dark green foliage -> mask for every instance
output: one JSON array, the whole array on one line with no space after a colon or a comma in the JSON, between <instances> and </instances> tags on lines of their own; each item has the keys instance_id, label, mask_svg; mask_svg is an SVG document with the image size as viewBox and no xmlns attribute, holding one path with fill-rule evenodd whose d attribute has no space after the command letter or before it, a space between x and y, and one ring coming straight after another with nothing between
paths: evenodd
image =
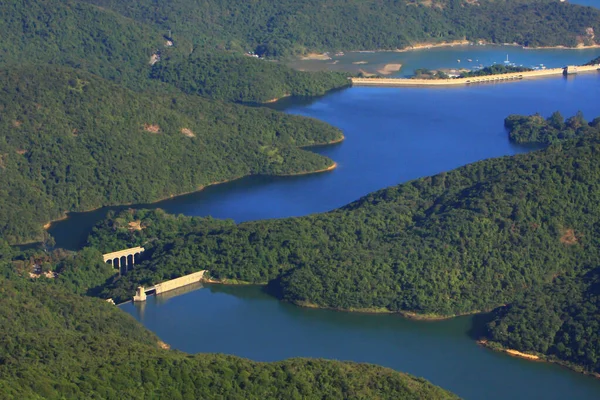
<instances>
[{"instance_id":1,"label":"dark green foliage","mask_svg":"<svg viewBox=\"0 0 600 400\"><path fill-rule=\"evenodd\" d=\"M211 183L253 174L283 174L323 169L332 164L332 160L297 147L341 139L341 133L327 124L311 119L286 115L263 108L252 108L207 101L197 97L178 94L160 95L134 93L90 74L74 70L51 67L23 67L0 70L0 187L0 235L9 242L20 242L40 236L41 226L44 222L62 215L64 211L86 210L109 204L144 203L199 189Z\"/></svg>"},{"instance_id":2,"label":"dark green foliage","mask_svg":"<svg viewBox=\"0 0 600 400\"><path fill-rule=\"evenodd\" d=\"M192 43L199 47L220 48L241 51L255 50L258 54L275 57L311 50L397 49L421 42L435 42L458 39L481 40L497 43L517 43L528 46L576 45L580 40L591 44L591 38L586 35L586 28L592 27L596 32L600 31L600 11L590 8L561 3L556 0L480 0L476 2L464 0L435 0L431 2L416 0L344 0L266 0L253 2L233 0L204 0L200 2L188 0L159 1L145 0L85 0L88 2L110 8L139 21L154 24L164 31L171 29L175 42Z\"/></svg>"},{"instance_id":3,"label":"dark green foliage","mask_svg":"<svg viewBox=\"0 0 600 400\"><path fill-rule=\"evenodd\" d=\"M154 65L152 70L151 77L173 85L185 92L227 101L260 103L270 101L287 96L311 96L322 95L333 89L349 86L350 82L345 74L324 72L299 72L277 63L249 57L217 52L200 55L195 54L187 58L180 58L168 59Z\"/></svg>"},{"instance_id":4,"label":"dark green foliage","mask_svg":"<svg viewBox=\"0 0 600 400\"><path fill-rule=\"evenodd\" d=\"M229 222L171 216L158 212L135 212L123 214L99 227L90 240L91 245L106 242L121 246L148 243L150 259L131 272L106 286L104 296L129 298L138 283L149 284L201 269L207 269L215 277L270 284L280 297L289 301L343 309L386 309L392 311L411 311L423 314L452 315L490 309L513 301L531 288L550 282L553 276L584 266L599 256L594 224L600 223L600 138L594 136L525 155L483 161L437 176L421 179L371 194L339 210L312 216L236 224ZM127 221L143 219L148 229L131 233L127 228ZM577 239L575 244L563 242L570 232Z\"/></svg>"},{"instance_id":5,"label":"dark green foliage","mask_svg":"<svg viewBox=\"0 0 600 400\"><path fill-rule=\"evenodd\" d=\"M533 70L531 68L515 66L510 66L499 64L494 64L494 65L477 70L466 72L461 73L460 77L462 78L482 76L512 73L531 71Z\"/></svg>"},{"instance_id":6,"label":"dark green foliage","mask_svg":"<svg viewBox=\"0 0 600 400\"><path fill-rule=\"evenodd\" d=\"M522 144L542 144L546 145L560 142L568 139L600 132L600 126L595 121L589 124L584 118L581 112L565 121L563 117L559 112L555 112L549 118L545 119L539 114L529 116L511 115L505 119L505 126L509 131L509 137L511 141Z\"/></svg>"},{"instance_id":7,"label":"dark green foliage","mask_svg":"<svg viewBox=\"0 0 600 400\"><path fill-rule=\"evenodd\" d=\"M44 63L64 65L87 70L105 78L126 84L132 87L140 87L147 74L150 58L155 50L162 47L163 41L160 34L150 26L143 26L112 12L107 12L83 2L68 0L8 0L0 2L0 26L4 37L0 45L0 64Z\"/></svg>"},{"instance_id":8,"label":"dark green foliage","mask_svg":"<svg viewBox=\"0 0 600 400\"><path fill-rule=\"evenodd\" d=\"M414 76L411 78L416 79L448 79L449 77L445 72L441 71L430 70L425 68L419 68L414 71Z\"/></svg>"},{"instance_id":9,"label":"dark green foliage","mask_svg":"<svg viewBox=\"0 0 600 400\"><path fill-rule=\"evenodd\" d=\"M595 65L600 64L600 56L596 58L585 64L586 65Z\"/></svg>"},{"instance_id":10,"label":"dark green foliage","mask_svg":"<svg viewBox=\"0 0 600 400\"><path fill-rule=\"evenodd\" d=\"M201 56L198 50L188 57L192 50L186 42L176 41L176 46L166 46L166 31L161 25L145 24L123 17L114 12L74 0L38 0L18 1L10 0L0 4L0 27L4 33L0 49L0 64L18 65L24 63L41 63L67 66L85 70L136 90L152 89L160 92L169 91L169 87L148 78L150 74L187 92L225 100L252 102L261 102L288 95L321 95L334 88L348 86L349 82L344 75L335 73L303 73L278 64L213 50L209 55ZM161 55L153 70L150 61L153 54Z\"/></svg>"},{"instance_id":11,"label":"dark green foliage","mask_svg":"<svg viewBox=\"0 0 600 400\"><path fill-rule=\"evenodd\" d=\"M570 275L556 277L552 283L532 291L521 300L495 311L495 318L488 326L487 336L491 340L509 348L544 354L551 359L580 367L587 372L600 372L600 269L596 268L584 275Z\"/></svg>"},{"instance_id":12,"label":"dark green foliage","mask_svg":"<svg viewBox=\"0 0 600 400\"><path fill-rule=\"evenodd\" d=\"M332 398L393 399L455 399L454 395L421 379L372 365L308 359L295 359L274 363L260 363L224 355L190 355L160 348L158 338L118 308L98 299L78 296L39 282L29 283L16 278L10 281L0 277L0 397L26 399L82 399L87 398L126 399L315 399Z\"/></svg>"}]
</instances>

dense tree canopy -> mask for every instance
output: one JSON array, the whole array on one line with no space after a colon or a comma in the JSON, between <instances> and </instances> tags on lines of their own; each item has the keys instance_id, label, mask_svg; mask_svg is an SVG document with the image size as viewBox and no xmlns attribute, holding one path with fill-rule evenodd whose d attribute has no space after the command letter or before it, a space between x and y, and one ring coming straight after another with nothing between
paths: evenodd
<instances>
[{"instance_id":1,"label":"dense tree canopy","mask_svg":"<svg viewBox=\"0 0 600 400\"><path fill-rule=\"evenodd\" d=\"M453 399L457 397L423 380L387 369L371 365L320 360L295 359L274 363L260 363L224 355L191 355L165 349L166 345L127 314L101 300L75 295L42 280L27 282L17 276L12 276L10 280L0 276L0 339L0 398L39 399L62 398L67 399L100 398L105 399L146 399L150 398L173 399L311 399L335 398L404 399ZM0 270L6 271L6 265L2 262Z\"/></svg>"},{"instance_id":2,"label":"dense tree canopy","mask_svg":"<svg viewBox=\"0 0 600 400\"><path fill-rule=\"evenodd\" d=\"M82 71L52 67L22 67L0 70L0 196L0 235L10 242L19 242L38 237L43 223L68 211L93 209L104 205L136 202L144 203L199 189L211 183L254 174L284 174L319 170L332 165L333 161L314 153L298 149L302 146L339 140L342 136L338 130L324 123L306 118L291 116L262 108L252 108L203 100L198 97L175 93L157 96L150 93L135 93Z\"/></svg>"},{"instance_id":3,"label":"dense tree canopy","mask_svg":"<svg viewBox=\"0 0 600 400\"><path fill-rule=\"evenodd\" d=\"M491 340L505 347L522 351L536 353L585 371L600 373L600 268L595 268L587 272L558 276L549 284L532 290L521 300L495 311L493 320L488 326L487 336Z\"/></svg>"},{"instance_id":4,"label":"dense tree canopy","mask_svg":"<svg viewBox=\"0 0 600 400\"><path fill-rule=\"evenodd\" d=\"M160 212L140 211L122 214L101 224L90 239L90 244L102 248L103 243L122 246L151 242L150 258L136 270L105 288L106 295L127 299L137 283L149 284L200 269L208 269L214 277L272 284L282 298L298 303L345 309L380 309L450 315L490 309L513 300L532 286L545 284L556 274L580 264L584 258L598 255L594 246L595 224L598 218L600 164L596 155L600 140L597 135L525 155L483 161L446 173L414 181L374 193L338 210L312 216L236 224L226 221L170 216ZM131 232L127 227L131 220L140 220L146 229Z\"/></svg>"},{"instance_id":5,"label":"dense tree canopy","mask_svg":"<svg viewBox=\"0 0 600 400\"><path fill-rule=\"evenodd\" d=\"M195 54L187 58L170 58L154 65L152 70L151 77L173 85L185 92L227 101L242 102L260 102L271 101L286 96L313 96L322 95L330 90L351 85L345 74L328 72L303 72L295 71L281 64L253 58L217 52L197 55Z\"/></svg>"},{"instance_id":6,"label":"dense tree canopy","mask_svg":"<svg viewBox=\"0 0 600 400\"><path fill-rule=\"evenodd\" d=\"M36 63L62 65L85 70L135 90L169 91L170 86L159 84L162 80L189 93L225 100L248 102L263 102L286 95L320 95L331 89L348 86L349 82L342 73L312 73L295 71L285 66L232 53L213 49L209 52L198 50L194 52L184 41L176 41L174 46L167 45L168 31L161 25L138 22L107 10L77 0L37 0L19 1L9 0L0 4L0 28L4 33L4 39L0 45L0 67L7 64L11 66Z\"/></svg>"},{"instance_id":7,"label":"dense tree canopy","mask_svg":"<svg viewBox=\"0 0 600 400\"><path fill-rule=\"evenodd\" d=\"M297 303L351 310L391 311L446 316L491 309L508 304L498 309L486 335L495 343L523 351L533 351L587 371L600 372L599 302L598 267L600 258L600 123L587 124L579 114L566 120L556 112L549 118L512 116L507 119L511 134L525 143L556 143L547 148L524 155L482 161L448 172L376 192L333 212L298 218L240 223L169 215L161 211L131 210L112 216L97 226L88 243L104 251L130 245L147 245L147 259L125 276L112 278L95 290L99 295L127 299L137 284L149 285L201 269L208 269L213 278L265 283L280 298ZM139 222L141 230L128 229L131 221Z\"/></svg>"},{"instance_id":8,"label":"dense tree canopy","mask_svg":"<svg viewBox=\"0 0 600 400\"><path fill-rule=\"evenodd\" d=\"M509 137L511 141L522 144L541 144L546 145L577 137L591 134L600 130L600 117L588 124L581 112L565 121L564 117L559 112L555 112L545 120L540 114L529 116L511 115L505 119L505 125L509 132Z\"/></svg>"},{"instance_id":9,"label":"dense tree canopy","mask_svg":"<svg viewBox=\"0 0 600 400\"><path fill-rule=\"evenodd\" d=\"M252 2L232 0L175 0L167 2L158 2L150 0L84 0L90 3L115 10L131 18L160 27L164 31L171 29L174 39L201 47L230 49L241 51L255 50L260 54L276 57L308 50L355 50L396 49L422 42L435 42L460 39L481 40L497 43L517 43L528 46L575 45L579 43L591 44L593 40L587 33L587 27L600 33L600 11L553 0L436 0L432 1L414 0L327 0L267 0Z\"/></svg>"}]
</instances>

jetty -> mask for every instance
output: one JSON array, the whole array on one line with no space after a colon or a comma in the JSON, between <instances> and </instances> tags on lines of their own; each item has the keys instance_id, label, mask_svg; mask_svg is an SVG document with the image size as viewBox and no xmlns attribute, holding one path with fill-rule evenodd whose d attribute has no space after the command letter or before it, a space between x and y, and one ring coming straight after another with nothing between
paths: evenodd
<instances>
[{"instance_id":1,"label":"jetty","mask_svg":"<svg viewBox=\"0 0 600 400\"><path fill-rule=\"evenodd\" d=\"M151 287L146 288L143 286L139 286L133 299L134 302L142 302L146 301L147 295L156 294L156 295L184 287L185 286L201 282L205 274L206 270L200 271L177 278L159 283Z\"/></svg>"},{"instance_id":2,"label":"jetty","mask_svg":"<svg viewBox=\"0 0 600 400\"><path fill-rule=\"evenodd\" d=\"M397 78L351 78L352 84L356 86L400 87L427 86L461 86L480 83L512 81L544 77L571 75L580 73L595 72L600 71L600 64L586 66L567 66L563 68L555 68L512 73L490 75L462 78L438 79L419 79Z\"/></svg>"}]
</instances>

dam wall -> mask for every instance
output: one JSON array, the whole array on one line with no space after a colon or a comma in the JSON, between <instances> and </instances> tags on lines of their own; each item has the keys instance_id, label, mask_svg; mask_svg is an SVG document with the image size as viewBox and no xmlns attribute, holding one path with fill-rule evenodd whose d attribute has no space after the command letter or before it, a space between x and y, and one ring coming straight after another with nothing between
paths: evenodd
<instances>
[{"instance_id":1,"label":"dam wall","mask_svg":"<svg viewBox=\"0 0 600 400\"><path fill-rule=\"evenodd\" d=\"M198 272L174 279L157 284L154 287L155 294L159 294L183 287L192 284L200 282L203 278L206 271L203 270ZM149 291L150 289L146 289Z\"/></svg>"},{"instance_id":2,"label":"dam wall","mask_svg":"<svg viewBox=\"0 0 600 400\"><path fill-rule=\"evenodd\" d=\"M353 85L360 86L400 87L423 86L460 86L478 83L495 82L521 80L531 78L558 76L564 75L566 70L569 73L575 73L596 72L600 71L600 63L599 65L556 68L521 72L462 78L444 79L416 79L394 78L351 78Z\"/></svg>"}]
</instances>

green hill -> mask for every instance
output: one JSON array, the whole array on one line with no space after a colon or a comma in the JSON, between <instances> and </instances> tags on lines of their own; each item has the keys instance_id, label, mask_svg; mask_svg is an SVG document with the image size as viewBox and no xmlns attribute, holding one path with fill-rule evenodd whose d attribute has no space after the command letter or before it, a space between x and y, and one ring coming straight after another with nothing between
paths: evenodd
<instances>
[{"instance_id":1,"label":"green hill","mask_svg":"<svg viewBox=\"0 0 600 400\"><path fill-rule=\"evenodd\" d=\"M0 64L17 65L21 64L43 63L63 65L87 70L102 77L134 87L140 87L149 65L151 55L158 49L163 47L164 40L154 27L142 25L120 15L82 2L70 0L7 0L0 3L0 27L3 33L3 39L0 45Z\"/></svg>"},{"instance_id":2,"label":"green hill","mask_svg":"<svg viewBox=\"0 0 600 400\"><path fill-rule=\"evenodd\" d=\"M505 126L509 131L509 137L511 141L522 144L530 144L547 145L567 140L592 134L600 129L600 117L588 124L581 113L569 118L565 121L564 117L559 112L555 112L545 120L541 115L537 114L530 116L511 115L505 119Z\"/></svg>"},{"instance_id":3,"label":"green hill","mask_svg":"<svg viewBox=\"0 0 600 400\"><path fill-rule=\"evenodd\" d=\"M548 46L561 45L574 46L579 43L591 44L594 40L585 32L588 27L600 32L600 10L563 3L553 0L442 0L426 1L418 0L350 1L334 0L296 0L245 2L230 0L175 0L168 2L157 2L150 0L85 0L88 2L112 9L138 21L158 26L165 31L171 29L173 38L198 47L230 49L237 51L255 50L260 54L277 57L304 51L397 49L422 42L436 42L461 39L480 40L497 43L517 43L528 46Z\"/></svg>"},{"instance_id":4,"label":"green hill","mask_svg":"<svg viewBox=\"0 0 600 400\"><path fill-rule=\"evenodd\" d=\"M454 395L421 379L373 365L306 359L294 359L273 363L260 363L225 355L191 355L166 349L166 345L132 318L114 306L100 300L74 295L40 282L30 283L13 276L11 280L0 277L0 338L0 397L27 399L78 399L89 398L116 399L146 399L150 398L173 399L312 399L333 398L408 399L456 399Z\"/></svg>"},{"instance_id":5,"label":"green hill","mask_svg":"<svg viewBox=\"0 0 600 400\"><path fill-rule=\"evenodd\" d=\"M227 53L216 52L198 55L195 54L187 58L179 57L169 58L153 66L151 74L152 78L171 84L186 93L199 95L221 100L237 102L253 102L257 103L270 101L287 96L313 96L324 95L327 91L352 85L345 74L329 72L301 72L293 70L281 64Z\"/></svg>"},{"instance_id":6,"label":"green hill","mask_svg":"<svg viewBox=\"0 0 600 400\"><path fill-rule=\"evenodd\" d=\"M331 73L307 73L294 71L285 66L213 49L208 53L196 51L190 57L193 47L177 40L174 46L166 46L168 30L161 25L147 24L124 17L113 11L75 0L56 0L18 1L10 0L0 4L0 28L4 33L0 49L0 65L17 66L24 64L47 64L67 66L88 71L132 89L138 90L169 91L169 86L159 84L157 79L149 79L151 75L188 92L218 99L246 102L263 102L286 95L320 95L331 89L348 86L349 82L343 75ZM153 70L150 64L152 55L160 56Z\"/></svg>"},{"instance_id":7,"label":"green hill","mask_svg":"<svg viewBox=\"0 0 600 400\"><path fill-rule=\"evenodd\" d=\"M328 213L298 218L250 222L237 225L231 222L170 216L160 212L142 211L122 214L98 227L89 242L102 250L150 242L149 259L134 271L108 285L104 295L128 299L138 283L148 284L197 270L200 266L219 279L233 279L261 283L270 282L271 287L281 298L297 303L350 310L365 309L447 316L491 309L514 300L533 287L549 283L555 277L599 255L594 243L596 222L600 217L600 165L596 153L600 148L600 138L596 135L528 154L483 161L449 172L378 191L340 209ZM127 228L127 222L138 219L147 228L132 233ZM571 232L576 232L577 242L571 245L563 240Z\"/></svg>"},{"instance_id":8,"label":"green hill","mask_svg":"<svg viewBox=\"0 0 600 400\"><path fill-rule=\"evenodd\" d=\"M41 225L51 219L60 217L66 211L87 210L110 204L144 203L199 189L209 184L253 174L268 174L275 175L314 171L326 168L333 164L332 160L297 147L342 139L341 132L326 124L312 119L285 115L267 109L251 108L204 100L195 96L136 93L82 71L61 68L33 66L0 70L0 109L0 235L10 242L22 242L40 237Z\"/></svg>"},{"instance_id":9,"label":"green hill","mask_svg":"<svg viewBox=\"0 0 600 400\"><path fill-rule=\"evenodd\" d=\"M600 374L600 268L596 267L587 272L581 271L581 267L575 266L576 272L557 276L550 284L535 288L521 299L505 307L500 308L494 312L492 321L488 324L486 334L489 346L513 349L538 355L545 359L561 363L580 371Z\"/></svg>"},{"instance_id":10,"label":"green hill","mask_svg":"<svg viewBox=\"0 0 600 400\"><path fill-rule=\"evenodd\" d=\"M449 172L378 191L340 209L323 214L297 218L241 223L168 215L161 211L129 211L99 223L88 243L102 251L141 243L147 246L148 258L131 272L96 288L101 295L124 299L130 297L136 284L147 285L206 268L215 279L268 283L273 295L298 304L358 311L400 312L421 317L442 317L497 308L487 329L488 345L533 352L583 371L600 373L599 299L598 270L600 263L600 119L587 125L580 114L565 121L557 112L549 118L512 116L508 120L522 142L547 143L546 134L557 144L528 154L482 161ZM127 228L130 221L139 221L143 230L132 232Z\"/></svg>"}]
</instances>

